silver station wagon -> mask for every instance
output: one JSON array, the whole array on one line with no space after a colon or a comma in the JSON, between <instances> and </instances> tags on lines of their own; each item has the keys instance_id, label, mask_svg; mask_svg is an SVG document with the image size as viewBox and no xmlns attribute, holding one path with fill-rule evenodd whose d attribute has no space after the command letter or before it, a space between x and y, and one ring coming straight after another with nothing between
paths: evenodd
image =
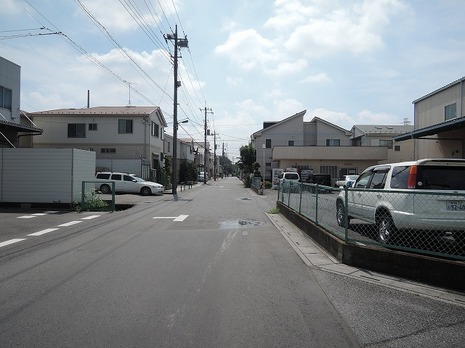
<instances>
[{"instance_id":1,"label":"silver station wagon","mask_svg":"<svg viewBox=\"0 0 465 348\"><path fill-rule=\"evenodd\" d=\"M400 236L411 231L434 231L463 239L465 228L465 159L424 159L420 160L389 164L383 164L370 167L360 174L351 189L341 190L336 202L338 226L345 226L347 213L347 223L352 219L359 219L376 225L377 237L381 243L390 243L396 235Z\"/></svg>"}]
</instances>

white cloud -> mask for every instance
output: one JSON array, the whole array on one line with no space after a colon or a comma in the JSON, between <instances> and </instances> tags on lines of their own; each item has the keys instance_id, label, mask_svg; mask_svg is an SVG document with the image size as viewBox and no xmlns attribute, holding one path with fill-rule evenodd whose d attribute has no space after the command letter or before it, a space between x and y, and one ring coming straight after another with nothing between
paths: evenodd
<instances>
[{"instance_id":1,"label":"white cloud","mask_svg":"<svg viewBox=\"0 0 465 348\"><path fill-rule=\"evenodd\" d=\"M223 44L216 47L215 50L217 54L226 56L240 65L241 68L247 70L251 70L261 63L267 62L274 59L273 50L274 46L273 42L263 37L254 28L231 33L227 41Z\"/></svg>"},{"instance_id":2,"label":"white cloud","mask_svg":"<svg viewBox=\"0 0 465 348\"><path fill-rule=\"evenodd\" d=\"M22 7L18 6L17 1L13 0L3 0L1 6L1 7L3 14L10 15L16 15L20 13L21 13L21 8Z\"/></svg>"},{"instance_id":3,"label":"white cloud","mask_svg":"<svg viewBox=\"0 0 465 348\"><path fill-rule=\"evenodd\" d=\"M164 7L162 11L158 5L154 5L150 2L138 0L132 1L132 5L119 3L113 0L85 0L81 2L85 8L89 11L96 20L109 30L117 32L132 31L140 28L136 21L144 23L144 25L153 26L157 25L162 19L159 15L164 11L167 16L171 15L174 10L171 5L172 1L166 0L158 2Z\"/></svg>"},{"instance_id":4,"label":"white cloud","mask_svg":"<svg viewBox=\"0 0 465 348\"><path fill-rule=\"evenodd\" d=\"M327 73L319 73L317 74L308 76L303 79L302 79L298 82L311 84L318 83L324 83L331 82L331 79L325 74Z\"/></svg>"}]
</instances>

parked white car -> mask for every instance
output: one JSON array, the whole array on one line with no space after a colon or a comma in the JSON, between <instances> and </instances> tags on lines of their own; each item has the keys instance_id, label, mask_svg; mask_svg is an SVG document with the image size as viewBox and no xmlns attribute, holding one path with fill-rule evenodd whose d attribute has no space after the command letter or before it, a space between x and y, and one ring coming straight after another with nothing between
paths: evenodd
<instances>
[{"instance_id":1,"label":"parked white car","mask_svg":"<svg viewBox=\"0 0 465 348\"><path fill-rule=\"evenodd\" d=\"M346 185L348 181L355 182L359 175L344 175L344 176L341 180L337 180L335 184L335 187L342 187L346 186Z\"/></svg>"},{"instance_id":2,"label":"parked white car","mask_svg":"<svg viewBox=\"0 0 465 348\"><path fill-rule=\"evenodd\" d=\"M132 174L116 172L98 172L96 175L96 181L103 181L100 183L95 183L95 189L100 191L104 194L110 194L112 185L107 181L111 181L115 183L115 193L138 193L145 196L156 194L163 194L164 190L164 186L158 183L145 180Z\"/></svg>"},{"instance_id":3,"label":"parked white car","mask_svg":"<svg viewBox=\"0 0 465 348\"><path fill-rule=\"evenodd\" d=\"M407 234L407 230L428 231L439 231L452 235L462 236L465 231L465 159L424 159L416 161L377 165L367 168L358 178L352 188L341 191L336 201L337 217L338 226L345 226L346 205L348 210L347 217L349 223L351 219L358 219L371 223L376 224L378 240L383 243L391 242L396 233L401 230Z\"/></svg>"}]
</instances>

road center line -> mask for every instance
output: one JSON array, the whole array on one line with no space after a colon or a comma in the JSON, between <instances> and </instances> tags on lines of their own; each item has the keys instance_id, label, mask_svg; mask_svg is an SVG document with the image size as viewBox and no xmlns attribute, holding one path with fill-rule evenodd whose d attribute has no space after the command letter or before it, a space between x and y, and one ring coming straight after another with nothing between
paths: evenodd
<instances>
[{"instance_id":1,"label":"road center line","mask_svg":"<svg viewBox=\"0 0 465 348\"><path fill-rule=\"evenodd\" d=\"M83 222L81 221L73 221L66 223L65 223L57 226L62 227L66 227L74 225Z\"/></svg>"},{"instance_id":2,"label":"road center line","mask_svg":"<svg viewBox=\"0 0 465 348\"><path fill-rule=\"evenodd\" d=\"M12 244L23 241L24 240L26 239L24 238L21 239L17 238L19 239L14 239L8 240L4 242L0 243L0 247L6 246Z\"/></svg>"},{"instance_id":3,"label":"road center line","mask_svg":"<svg viewBox=\"0 0 465 348\"><path fill-rule=\"evenodd\" d=\"M96 218L102 216L100 215L93 215L86 217L82 218L82 220L88 220Z\"/></svg>"},{"instance_id":4,"label":"road center line","mask_svg":"<svg viewBox=\"0 0 465 348\"><path fill-rule=\"evenodd\" d=\"M28 236L38 236L48 233L58 230L58 228L47 228L49 229L42 230L34 233L28 234Z\"/></svg>"}]
</instances>

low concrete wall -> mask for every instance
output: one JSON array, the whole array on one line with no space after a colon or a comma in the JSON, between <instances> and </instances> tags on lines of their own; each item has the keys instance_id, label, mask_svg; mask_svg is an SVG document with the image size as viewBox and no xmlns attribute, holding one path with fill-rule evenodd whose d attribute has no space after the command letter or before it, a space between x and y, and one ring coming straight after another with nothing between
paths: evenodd
<instances>
[{"instance_id":1,"label":"low concrete wall","mask_svg":"<svg viewBox=\"0 0 465 348\"><path fill-rule=\"evenodd\" d=\"M278 201L277 206L281 214L309 236L317 243L344 264L381 273L404 278L428 284L465 292L465 262L448 260L387 249L382 247L366 246L345 243L311 221L285 205Z\"/></svg>"}]
</instances>

